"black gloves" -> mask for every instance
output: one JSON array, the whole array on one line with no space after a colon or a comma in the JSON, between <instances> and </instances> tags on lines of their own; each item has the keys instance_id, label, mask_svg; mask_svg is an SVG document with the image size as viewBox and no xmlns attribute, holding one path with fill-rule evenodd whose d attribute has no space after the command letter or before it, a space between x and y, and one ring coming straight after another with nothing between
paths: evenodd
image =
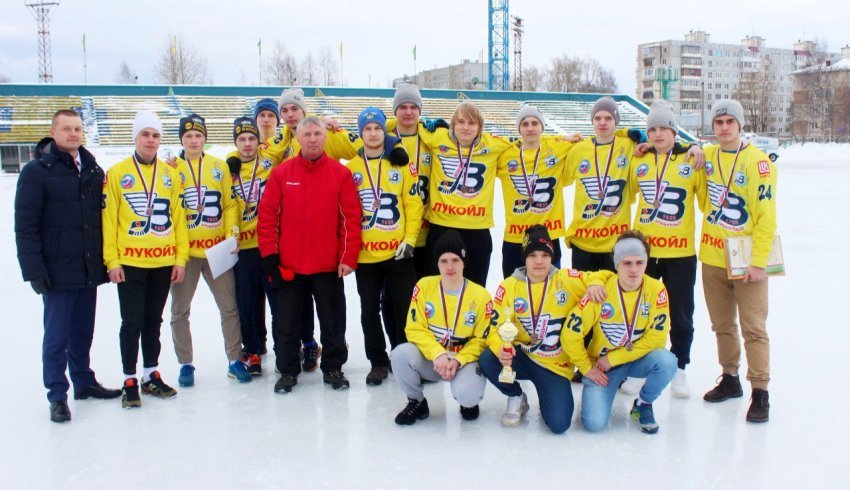
<instances>
[{"instance_id":1,"label":"black gloves","mask_svg":"<svg viewBox=\"0 0 850 490\"><path fill-rule=\"evenodd\" d=\"M225 160L227 164L232 176L239 176L242 163L238 157L232 156Z\"/></svg>"},{"instance_id":2,"label":"black gloves","mask_svg":"<svg viewBox=\"0 0 850 490\"><path fill-rule=\"evenodd\" d=\"M279 254L272 254L261 259L262 264L262 268L270 283L272 288L274 289L282 287L284 282L279 269Z\"/></svg>"},{"instance_id":3,"label":"black gloves","mask_svg":"<svg viewBox=\"0 0 850 490\"><path fill-rule=\"evenodd\" d=\"M30 285L35 292L40 295L47 295L52 286L48 276L43 277L35 280L30 281Z\"/></svg>"}]
</instances>

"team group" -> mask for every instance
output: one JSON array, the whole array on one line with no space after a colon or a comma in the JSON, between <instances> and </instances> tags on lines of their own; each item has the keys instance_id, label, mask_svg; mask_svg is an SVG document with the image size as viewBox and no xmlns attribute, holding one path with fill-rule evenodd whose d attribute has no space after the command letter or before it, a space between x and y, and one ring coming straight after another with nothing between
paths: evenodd
<instances>
[{"instance_id":1,"label":"team group","mask_svg":"<svg viewBox=\"0 0 850 490\"><path fill-rule=\"evenodd\" d=\"M487 380L508 398L502 425L519 425L529 406L518 379L530 380L537 390L543 422L556 434L568 430L575 407L570 382L583 383L581 421L586 430L599 431L607 425L616 391L637 395L631 413L644 433L658 431L651 404L670 383L673 397L690 396L685 373L692 341L698 238L704 292L722 370L718 385L703 396L710 403L741 397L739 326L743 335L752 394L747 421L768 421L769 342L766 330L768 295L765 267L775 233L776 169L764 153L741 138L745 112L736 100L721 100L712 106L712 125L718 143L701 148L676 142L678 128L671 106L662 99L651 106L645 132L619 128L619 109L611 97L600 98L591 109L594 136L544 134L545 118L534 105L522 105L516 117L518 140L483 133L484 118L473 102L460 103L449 122L422 118L423 105L418 87L404 84L396 89L391 120L379 108L367 107L358 115L358 135L347 133L334 119L308 116L303 90L286 89L279 100L258 100L252 117L238 117L233 124L234 151L223 161L203 151L208 131L203 117L193 113L179 120L182 149L178 158L158 158L163 124L153 112L140 111L133 122L134 154L104 172L82 144L82 121L73 110L56 112L49 137L38 143L36 158L21 170L15 204L15 232L23 277L44 300L43 374L53 422L69 421L67 368L76 399L121 397L124 408L141 407L140 392L164 399L177 395L157 371L163 308L171 293L171 330L180 370L177 383L187 388L195 383L189 314L201 275L218 305L230 377L245 383L261 373L267 343L266 304L271 311L278 393L291 393L301 372L321 368L324 382L338 390L350 387L342 368L348 357L344 276L355 272L366 355L372 365L365 382L379 386L391 371L408 400L395 422L406 426L430 415L422 383L446 380L465 420L477 419ZM121 315L120 346L125 381L121 391L101 387L89 365L98 284L117 283ZM492 298L485 287L490 263L496 177L501 181L505 218L501 283ZM752 261L742 281L727 279L724 240L739 235L752 236ZM233 237L236 266L214 278L205 251ZM567 225L563 189L575 185L572 222ZM561 269L561 239L571 251L571 268ZM696 205L705 217L696 237ZM140 346L144 373L136 379ZM315 339L314 315L319 318L320 342Z\"/></svg>"}]
</instances>

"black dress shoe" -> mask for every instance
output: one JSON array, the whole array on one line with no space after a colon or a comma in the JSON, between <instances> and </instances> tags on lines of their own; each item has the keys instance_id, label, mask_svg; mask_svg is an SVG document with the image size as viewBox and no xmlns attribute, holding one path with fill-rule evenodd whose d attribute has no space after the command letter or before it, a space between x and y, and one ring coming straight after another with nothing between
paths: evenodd
<instances>
[{"instance_id":1,"label":"black dress shoe","mask_svg":"<svg viewBox=\"0 0 850 490\"><path fill-rule=\"evenodd\" d=\"M50 402L50 418L52 422L59 423L67 422L71 420L71 414L66 400L59 400L61 401Z\"/></svg>"},{"instance_id":2,"label":"black dress shoe","mask_svg":"<svg viewBox=\"0 0 850 490\"><path fill-rule=\"evenodd\" d=\"M121 389L107 389L98 383L92 384L94 385L79 389L75 389L74 396L75 400L81 400L90 398L101 399L112 399L121 396Z\"/></svg>"}]
</instances>

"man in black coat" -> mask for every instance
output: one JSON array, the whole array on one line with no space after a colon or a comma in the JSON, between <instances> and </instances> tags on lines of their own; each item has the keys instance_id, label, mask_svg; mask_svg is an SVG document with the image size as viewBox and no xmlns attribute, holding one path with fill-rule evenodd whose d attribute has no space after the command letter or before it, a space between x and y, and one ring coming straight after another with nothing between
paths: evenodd
<instances>
[{"instance_id":1,"label":"man in black coat","mask_svg":"<svg viewBox=\"0 0 850 490\"><path fill-rule=\"evenodd\" d=\"M92 154L82 147L83 127L80 116L72 110L60 110L53 117L49 138L45 138L36 146L36 157L23 168L18 180L15 202L15 226L17 253L24 280L29 282L36 293L42 295L44 306L44 332L42 352L44 385L48 390L51 421L68 422L71 416L67 403L68 381L64 373L68 368L74 387L75 399L97 398L104 399L120 397L120 390L107 389L98 383L90 366L89 356L94 328L97 286L108 281L103 259L101 219L104 172L97 164Z\"/></svg>"}]
</instances>

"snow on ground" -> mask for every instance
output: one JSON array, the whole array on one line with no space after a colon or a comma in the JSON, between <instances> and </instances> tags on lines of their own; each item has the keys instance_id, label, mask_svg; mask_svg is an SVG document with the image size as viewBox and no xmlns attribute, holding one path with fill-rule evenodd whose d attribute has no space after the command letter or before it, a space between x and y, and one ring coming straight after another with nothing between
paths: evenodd
<instances>
[{"instance_id":1,"label":"snow on ground","mask_svg":"<svg viewBox=\"0 0 850 490\"><path fill-rule=\"evenodd\" d=\"M445 383L426 386L432 417L411 427L397 427L392 420L406 401L392 377L382 387L365 386L367 368L359 322L359 301L352 275L346 281L350 359L344 369L353 384L347 392L335 392L322 384L320 373L303 373L292 395L274 394L273 354L266 357L264 376L245 386L228 379L217 313L209 291L200 285L192 318L195 343L196 387L181 390L172 401L143 397L143 409L122 411L119 401L69 401L74 421L61 425L51 423L40 373L41 301L21 279L15 255L12 208L17 177L0 176L0 202L7 211L0 216L3 285L0 318L6 318L0 396L0 488L113 488L235 488L244 484L254 488L353 488L514 487L521 485L538 487L769 488L846 488L850 480L846 465L850 424L846 415L848 358L850 316L840 293L850 273L850 263L840 257L847 251L850 165L847 146L809 144L785 150L779 160L778 215L789 276L771 279L769 330L772 341L771 421L761 426L744 422L749 397L712 405L700 399L720 372L698 279L695 343L688 374L693 395L689 400L672 399L666 392L654 405L661 432L653 436L642 434L627 415L633 398L618 394L609 428L598 435L585 432L578 418L581 388L573 386L577 406L571 429L561 437L550 434L541 421L534 388L525 383L532 407L522 426L506 430L498 424L506 399L488 385L479 421L463 422ZM101 286L91 365L105 385L116 388L122 381L118 339L120 319L115 286ZM177 366L169 331L167 305L160 368L166 381L176 386ZM489 289L493 291L499 280L501 230L496 226Z\"/></svg>"}]
</instances>

